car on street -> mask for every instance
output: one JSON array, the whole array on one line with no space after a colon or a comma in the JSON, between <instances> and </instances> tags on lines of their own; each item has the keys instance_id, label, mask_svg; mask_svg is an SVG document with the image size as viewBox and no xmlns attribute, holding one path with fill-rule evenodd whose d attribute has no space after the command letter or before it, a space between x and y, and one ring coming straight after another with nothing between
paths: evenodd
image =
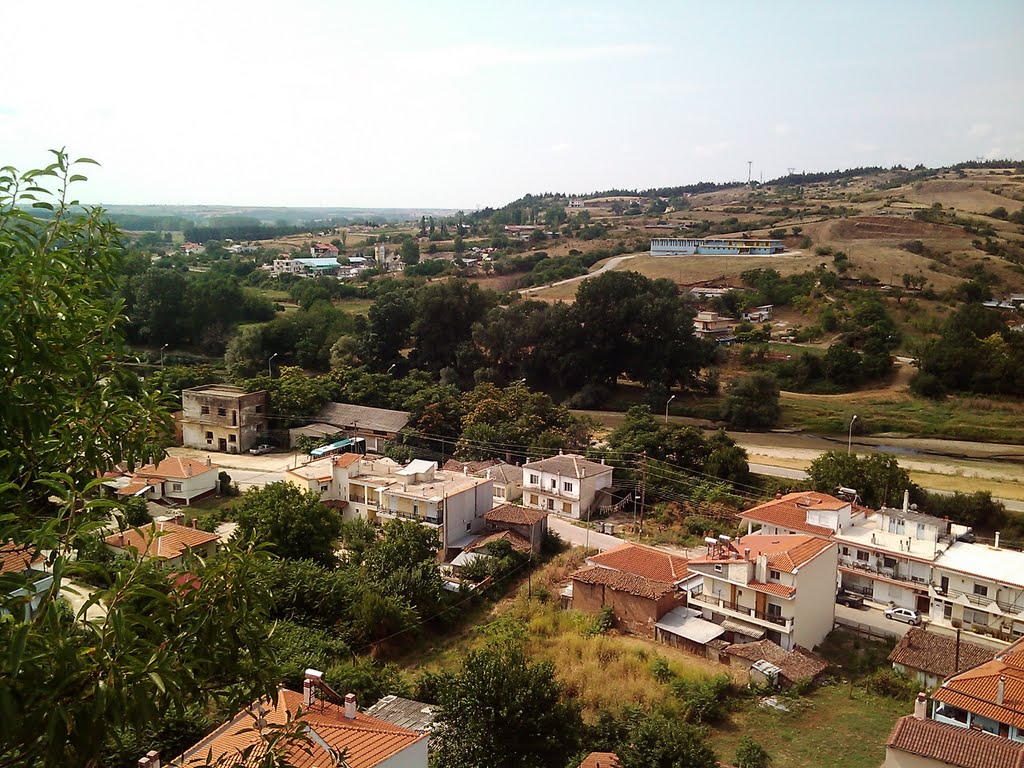
<instances>
[{"instance_id":1,"label":"car on street","mask_svg":"<svg viewBox=\"0 0 1024 768\"><path fill-rule=\"evenodd\" d=\"M845 592L839 592L836 597L835 603L853 608L862 608L864 605L864 597L861 595Z\"/></svg>"},{"instance_id":2,"label":"car on street","mask_svg":"<svg viewBox=\"0 0 1024 768\"><path fill-rule=\"evenodd\" d=\"M249 449L249 453L253 455L262 455L270 452L273 450L273 446L266 444L261 444Z\"/></svg>"},{"instance_id":3,"label":"car on street","mask_svg":"<svg viewBox=\"0 0 1024 768\"><path fill-rule=\"evenodd\" d=\"M917 611L905 608L892 608L883 612L886 618L907 623L913 625L919 625L921 622L921 616Z\"/></svg>"}]
</instances>

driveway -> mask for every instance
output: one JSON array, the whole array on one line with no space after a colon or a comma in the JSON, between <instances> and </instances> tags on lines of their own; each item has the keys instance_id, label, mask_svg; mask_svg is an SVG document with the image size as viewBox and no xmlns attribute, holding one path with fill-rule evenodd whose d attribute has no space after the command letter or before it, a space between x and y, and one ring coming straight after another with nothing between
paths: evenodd
<instances>
[{"instance_id":1,"label":"driveway","mask_svg":"<svg viewBox=\"0 0 1024 768\"><path fill-rule=\"evenodd\" d=\"M886 618L882 609L867 606L859 609L840 605L835 605L835 620L837 624L881 635L886 635L894 639L902 638L910 628L908 624ZM993 638L964 631L960 634L962 639L997 650L1005 648L1008 644ZM925 624L924 627L930 632L951 637L956 637L956 630L942 625Z\"/></svg>"},{"instance_id":2,"label":"driveway","mask_svg":"<svg viewBox=\"0 0 1024 768\"><path fill-rule=\"evenodd\" d=\"M567 520L550 514L548 520L548 526L550 530L556 533L566 542L573 546L586 547L603 551L625 543L625 540L578 526Z\"/></svg>"}]
</instances>

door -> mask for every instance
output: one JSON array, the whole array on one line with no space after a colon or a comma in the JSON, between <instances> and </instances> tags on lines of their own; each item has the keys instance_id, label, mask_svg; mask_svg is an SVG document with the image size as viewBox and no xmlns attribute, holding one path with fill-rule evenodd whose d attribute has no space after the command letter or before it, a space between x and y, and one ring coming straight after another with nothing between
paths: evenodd
<instances>
[{"instance_id":1,"label":"door","mask_svg":"<svg viewBox=\"0 0 1024 768\"><path fill-rule=\"evenodd\" d=\"M919 594L917 597L917 604L916 608L919 613L923 615L929 613L930 604L930 600L928 596Z\"/></svg>"},{"instance_id":2,"label":"door","mask_svg":"<svg viewBox=\"0 0 1024 768\"><path fill-rule=\"evenodd\" d=\"M949 576L942 576L940 582L940 587L943 593L944 594L948 594L949 582Z\"/></svg>"},{"instance_id":3,"label":"door","mask_svg":"<svg viewBox=\"0 0 1024 768\"><path fill-rule=\"evenodd\" d=\"M227 440L224 438L220 438L218 441L218 450L222 452L227 452Z\"/></svg>"}]
</instances>

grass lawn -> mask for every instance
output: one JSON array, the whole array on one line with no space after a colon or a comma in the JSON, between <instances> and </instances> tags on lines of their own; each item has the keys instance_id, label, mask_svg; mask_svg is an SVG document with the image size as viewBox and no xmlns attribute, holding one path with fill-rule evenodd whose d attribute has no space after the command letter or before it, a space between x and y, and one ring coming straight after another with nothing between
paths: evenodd
<instances>
[{"instance_id":1,"label":"grass lawn","mask_svg":"<svg viewBox=\"0 0 1024 768\"><path fill-rule=\"evenodd\" d=\"M247 287L244 290L273 302L291 301L289 293L285 290L265 288Z\"/></svg>"},{"instance_id":2,"label":"grass lawn","mask_svg":"<svg viewBox=\"0 0 1024 768\"><path fill-rule=\"evenodd\" d=\"M912 705L894 699L875 696L856 686L851 699L849 685L835 684L824 686L802 698L781 700L793 711L783 712L759 705L759 699L744 700L739 709L730 713L728 720L711 731L709 741L721 760L731 761L743 735L749 735L764 747L771 757L773 768L817 768L821 766L841 766L845 768L877 768L884 759L884 743L897 718L911 712Z\"/></svg>"},{"instance_id":3,"label":"grass lawn","mask_svg":"<svg viewBox=\"0 0 1024 768\"><path fill-rule=\"evenodd\" d=\"M372 299L347 298L338 300L332 303L335 307L352 314L358 314L365 315L374 302Z\"/></svg>"}]
</instances>

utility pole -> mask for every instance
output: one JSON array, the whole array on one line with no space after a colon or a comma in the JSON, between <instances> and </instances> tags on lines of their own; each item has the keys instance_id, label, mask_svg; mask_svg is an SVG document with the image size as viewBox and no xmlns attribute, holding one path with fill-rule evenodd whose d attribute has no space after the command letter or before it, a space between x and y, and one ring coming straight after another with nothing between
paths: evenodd
<instances>
[{"instance_id":1,"label":"utility pole","mask_svg":"<svg viewBox=\"0 0 1024 768\"><path fill-rule=\"evenodd\" d=\"M748 183L747 181L748 187L751 185L751 182L752 160L748 160Z\"/></svg>"},{"instance_id":2,"label":"utility pole","mask_svg":"<svg viewBox=\"0 0 1024 768\"><path fill-rule=\"evenodd\" d=\"M641 453L641 477L640 500L640 518L638 530L638 538L642 538L643 530L643 521L645 509L646 471L646 450Z\"/></svg>"}]
</instances>

